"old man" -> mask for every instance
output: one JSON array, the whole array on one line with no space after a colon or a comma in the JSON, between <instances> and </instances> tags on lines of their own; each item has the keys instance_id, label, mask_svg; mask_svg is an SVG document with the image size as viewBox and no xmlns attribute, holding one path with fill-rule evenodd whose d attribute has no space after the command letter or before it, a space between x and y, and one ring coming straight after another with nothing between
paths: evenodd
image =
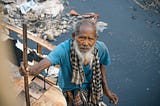
<instances>
[{"instance_id":1,"label":"old man","mask_svg":"<svg viewBox=\"0 0 160 106\"><path fill-rule=\"evenodd\" d=\"M28 70L30 75L37 75L44 69L52 65L60 65L60 70L58 79L59 85L62 90L68 106L103 106L104 104L102 98L103 100L103 93L108 97L111 103L116 104L118 103L118 99L117 95L110 91L108 85L107 86L106 73L106 66L110 64L110 59L109 55L108 50L104 43L100 41L98 41L98 36L95 23L89 20L82 20L78 22L77 22L74 28L74 32L72 34L72 39L67 40L58 45L48 56L37 64L31 67L28 67L27 70ZM21 75L27 74L26 73L21 67L20 70Z\"/></svg>"}]
</instances>

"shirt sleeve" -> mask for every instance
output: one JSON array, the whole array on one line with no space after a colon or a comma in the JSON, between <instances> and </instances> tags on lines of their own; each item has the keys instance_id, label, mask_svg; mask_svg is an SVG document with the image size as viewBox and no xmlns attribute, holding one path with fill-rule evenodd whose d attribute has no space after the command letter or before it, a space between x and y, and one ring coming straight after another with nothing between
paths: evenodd
<instances>
[{"instance_id":1,"label":"shirt sleeve","mask_svg":"<svg viewBox=\"0 0 160 106\"><path fill-rule=\"evenodd\" d=\"M64 53L63 51L63 47L60 45L59 45L47 55L47 59L50 61L52 65L59 65L62 57Z\"/></svg>"},{"instance_id":2,"label":"shirt sleeve","mask_svg":"<svg viewBox=\"0 0 160 106\"><path fill-rule=\"evenodd\" d=\"M98 53L99 56L100 64L107 65L111 64L110 56L109 53L108 49L104 43L102 42L100 42L98 50L99 55Z\"/></svg>"}]
</instances>

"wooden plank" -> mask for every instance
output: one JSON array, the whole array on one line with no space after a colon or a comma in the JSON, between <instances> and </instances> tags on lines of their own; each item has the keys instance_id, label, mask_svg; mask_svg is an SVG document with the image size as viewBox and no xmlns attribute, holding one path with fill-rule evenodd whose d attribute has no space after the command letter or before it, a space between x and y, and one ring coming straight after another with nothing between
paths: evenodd
<instances>
[{"instance_id":1,"label":"wooden plank","mask_svg":"<svg viewBox=\"0 0 160 106\"><path fill-rule=\"evenodd\" d=\"M18 78L14 78L13 80L15 88L16 94L17 95L19 95L22 90L23 90L24 86L23 81L22 83L23 79Z\"/></svg>"},{"instance_id":2,"label":"wooden plank","mask_svg":"<svg viewBox=\"0 0 160 106\"><path fill-rule=\"evenodd\" d=\"M29 92L30 96L34 97L35 99L39 99L42 94L43 96L43 94L46 90L43 89L43 87L38 85L37 83L33 82L31 84L30 82L29 88Z\"/></svg>"},{"instance_id":3,"label":"wooden plank","mask_svg":"<svg viewBox=\"0 0 160 106\"><path fill-rule=\"evenodd\" d=\"M19 95L20 92L24 90L24 79L22 78L13 78L13 82L15 86L15 90L17 95ZM33 76L29 76L28 81L29 85L30 84L32 79L33 79Z\"/></svg>"},{"instance_id":4,"label":"wooden plank","mask_svg":"<svg viewBox=\"0 0 160 106\"><path fill-rule=\"evenodd\" d=\"M44 90L43 89L43 83L42 85L43 81L37 78L33 81L30 80L34 77L30 77L29 80L29 92L30 96L35 97L33 98L37 99L46 91ZM17 96L18 95L23 91L24 91L24 80L19 78L14 78L14 82L16 91ZM50 87L48 83L47 85L47 89Z\"/></svg>"},{"instance_id":5,"label":"wooden plank","mask_svg":"<svg viewBox=\"0 0 160 106\"><path fill-rule=\"evenodd\" d=\"M37 101L32 105L35 106L44 106L42 105L47 106L66 106L66 102L64 97L60 89L56 86L54 86L50 87Z\"/></svg>"},{"instance_id":6,"label":"wooden plank","mask_svg":"<svg viewBox=\"0 0 160 106\"><path fill-rule=\"evenodd\" d=\"M55 105L66 106L66 102L64 97L61 91L58 86L53 85L51 86L47 85L47 90L44 92L39 91L40 89L34 86L31 87L32 84L36 85L36 86L40 84L40 86L44 85L42 83L43 81L37 78L33 81L35 82L31 82L30 85L30 98L32 106L43 106L41 105L50 106L57 106ZM21 106L25 106L25 98L24 89L19 93L18 98L20 99L21 105ZM19 80L19 82L15 84L19 84L21 87L22 89L24 85L23 84L23 80L21 80L23 79ZM43 87L41 87L39 88L43 89ZM39 82L40 80L41 84ZM31 81L30 79L29 82ZM59 104L56 104L57 103Z\"/></svg>"},{"instance_id":7,"label":"wooden plank","mask_svg":"<svg viewBox=\"0 0 160 106\"><path fill-rule=\"evenodd\" d=\"M33 81L34 82L43 88L44 88L44 81L36 77ZM47 89L52 86L46 82L45 85L46 83L46 89Z\"/></svg>"},{"instance_id":8,"label":"wooden plank","mask_svg":"<svg viewBox=\"0 0 160 106\"><path fill-rule=\"evenodd\" d=\"M39 37L36 37L38 36L28 31L27 32L28 38L37 43L38 43L49 50L51 51L57 46L50 44L52 43L48 43L48 42L44 40ZM6 28L15 32L21 35L23 35L22 30L22 28L10 25L6 23L2 22L0 24Z\"/></svg>"},{"instance_id":9,"label":"wooden plank","mask_svg":"<svg viewBox=\"0 0 160 106\"><path fill-rule=\"evenodd\" d=\"M17 95L19 106L26 106L25 99L25 92L23 91L22 90L18 96ZM35 97L30 96L30 98L31 106L33 106L31 105L35 103L37 99L33 98Z\"/></svg>"}]
</instances>

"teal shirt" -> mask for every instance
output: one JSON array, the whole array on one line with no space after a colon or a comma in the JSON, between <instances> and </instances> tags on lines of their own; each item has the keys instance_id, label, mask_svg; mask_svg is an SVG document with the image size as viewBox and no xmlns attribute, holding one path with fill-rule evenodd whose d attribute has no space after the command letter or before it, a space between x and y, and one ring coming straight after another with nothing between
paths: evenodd
<instances>
[{"instance_id":1,"label":"teal shirt","mask_svg":"<svg viewBox=\"0 0 160 106\"><path fill-rule=\"evenodd\" d=\"M83 84L81 86L71 83L72 74L72 70L70 60L70 44L72 41L72 39L69 40L67 40L58 45L52 52L51 51L47 57L47 58L51 63L53 65L60 65L60 69L58 77L58 83L62 90L65 91L77 89L82 89L87 90L88 87L92 81L92 71L89 65L85 66L83 66L84 71L85 75L85 80ZM106 65L110 64L110 58L109 54L108 49L103 42L97 41L96 43L96 47L98 50L98 55L100 63L101 64Z\"/></svg>"}]
</instances>

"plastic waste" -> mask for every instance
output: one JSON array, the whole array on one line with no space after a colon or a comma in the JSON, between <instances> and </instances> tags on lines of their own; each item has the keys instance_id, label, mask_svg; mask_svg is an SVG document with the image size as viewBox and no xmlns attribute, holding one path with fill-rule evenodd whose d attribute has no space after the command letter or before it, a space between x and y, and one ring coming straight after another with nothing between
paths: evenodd
<instances>
[{"instance_id":1,"label":"plastic waste","mask_svg":"<svg viewBox=\"0 0 160 106\"><path fill-rule=\"evenodd\" d=\"M35 0L32 0L28 2L24 4L23 3L20 7L20 10L22 14L25 14L33 8L36 4L34 1Z\"/></svg>"},{"instance_id":2,"label":"plastic waste","mask_svg":"<svg viewBox=\"0 0 160 106\"><path fill-rule=\"evenodd\" d=\"M96 23L97 31L103 32L106 28L107 29L108 24L104 22L100 21Z\"/></svg>"}]
</instances>

